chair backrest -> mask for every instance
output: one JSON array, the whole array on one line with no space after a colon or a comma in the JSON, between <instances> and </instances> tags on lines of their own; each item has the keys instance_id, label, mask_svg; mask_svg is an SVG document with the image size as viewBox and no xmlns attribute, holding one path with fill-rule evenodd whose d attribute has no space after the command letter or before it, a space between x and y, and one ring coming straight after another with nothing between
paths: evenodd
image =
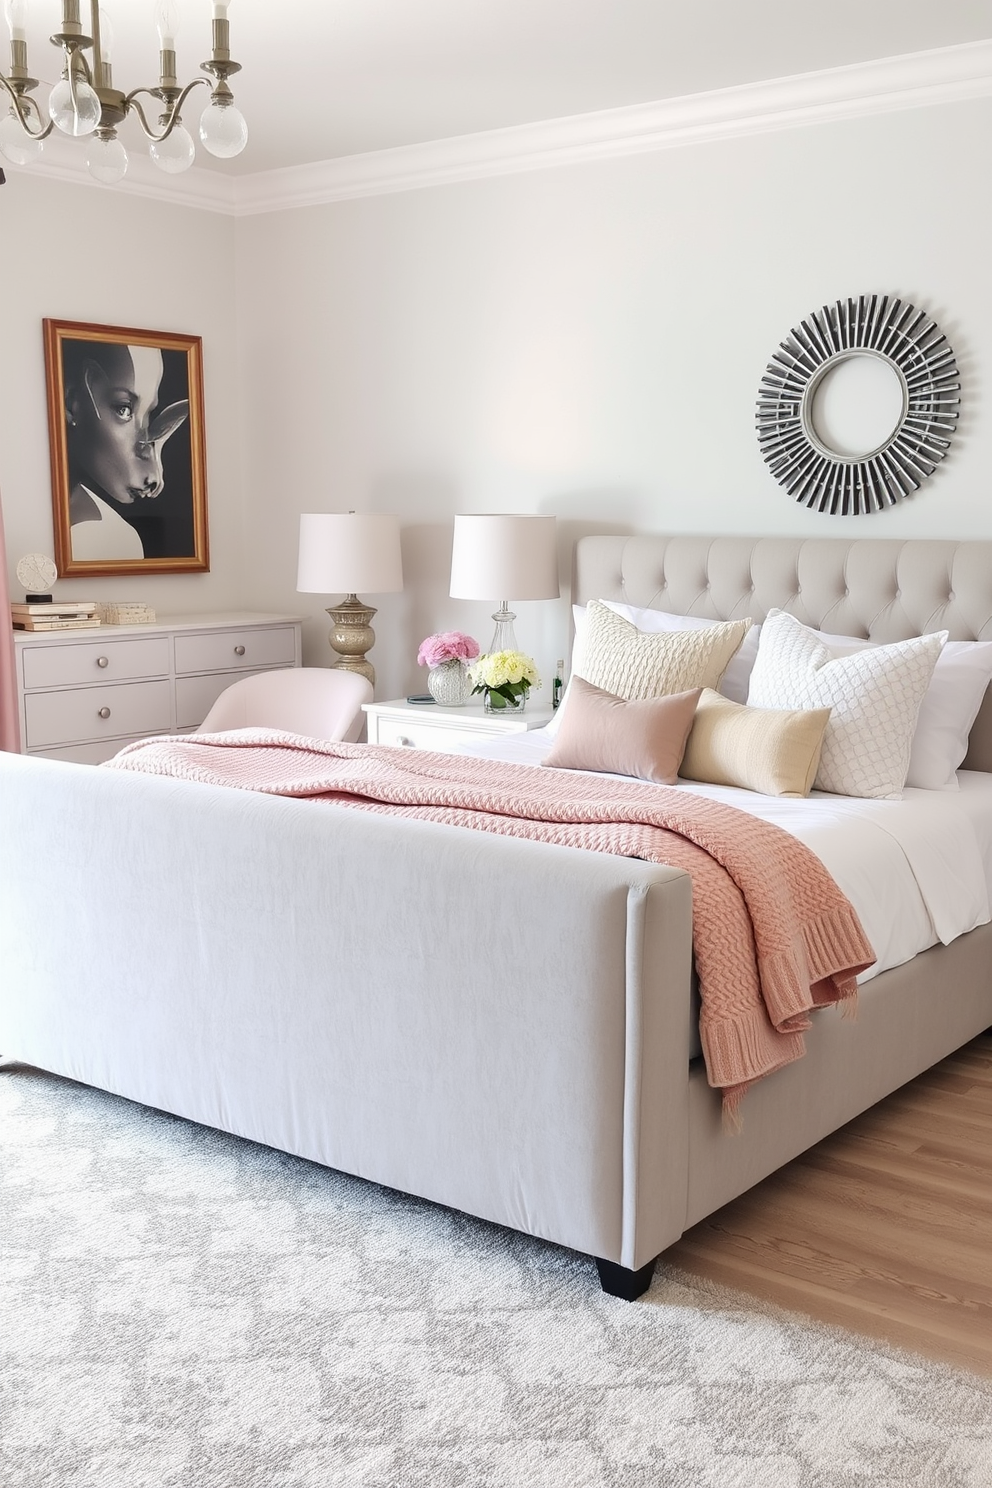
<instances>
[{"instance_id":1,"label":"chair backrest","mask_svg":"<svg viewBox=\"0 0 992 1488\"><path fill-rule=\"evenodd\" d=\"M220 694L197 731L201 733L252 727L280 729L316 738L354 742L360 734L364 720L362 704L373 699L373 687L363 675L342 668L300 667L254 673L235 682Z\"/></svg>"}]
</instances>

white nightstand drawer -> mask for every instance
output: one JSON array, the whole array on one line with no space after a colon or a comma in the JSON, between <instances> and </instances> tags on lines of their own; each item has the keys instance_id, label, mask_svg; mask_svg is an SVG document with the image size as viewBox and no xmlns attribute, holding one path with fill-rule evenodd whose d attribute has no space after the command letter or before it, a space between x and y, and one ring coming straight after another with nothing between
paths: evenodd
<instances>
[{"instance_id":1,"label":"white nightstand drawer","mask_svg":"<svg viewBox=\"0 0 992 1488\"><path fill-rule=\"evenodd\" d=\"M26 695L25 699L26 749L33 750L64 745L68 743L168 731L172 728L172 682L164 679Z\"/></svg>"},{"instance_id":2,"label":"white nightstand drawer","mask_svg":"<svg viewBox=\"0 0 992 1488\"><path fill-rule=\"evenodd\" d=\"M169 642L167 637L159 635L132 639L96 639L80 643L26 646L23 655L25 689L43 688L111 680L132 679L168 675L170 670Z\"/></svg>"},{"instance_id":3,"label":"white nightstand drawer","mask_svg":"<svg viewBox=\"0 0 992 1488\"><path fill-rule=\"evenodd\" d=\"M296 633L293 625L260 629L248 629L190 635L177 635L175 641L176 674L187 674L225 670L267 668L294 665L296 658Z\"/></svg>"},{"instance_id":4,"label":"white nightstand drawer","mask_svg":"<svg viewBox=\"0 0 992 1488\"><path fill-rule=\"evenodd\" d=\"M460 744L485 737L478 728L463 727L450 723L432 725L427 720L402 718L378 717L375 743L443 752L457 752Z\"/></svg>"},{"instance_id":5,"label":"white nightstand drawer","mask_svg":"<svg viewBox=\"0 0 992 1488\"><path fill-rule=\"evenodd\" d=\"M486 713L481 703L470 703L458 708L427 704L413 704L403 699L362 705L368 720L368 739L372 743L446 752L458 752L462 745L505 735L525 732L545 726L553 716L550 707L532 707L521 713Z\"/></svg>"}]
</instances>

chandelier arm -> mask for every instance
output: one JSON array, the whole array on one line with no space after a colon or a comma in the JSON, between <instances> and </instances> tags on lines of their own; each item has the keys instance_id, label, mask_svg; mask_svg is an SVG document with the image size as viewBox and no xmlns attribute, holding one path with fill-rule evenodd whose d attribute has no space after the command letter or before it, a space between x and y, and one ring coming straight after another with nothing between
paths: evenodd
<instances>
[{"instance_id":1,"label":"chandelier arm","mask_svg":"<svg viewBox=\"0 0 992 1488\"><path fill-rule=\"evenodd\" d=\"M10 96L18 120L25 134L31 139L39 142L45 140L50 134L54 127L53 121L49 121L48 125L37 132L30 129L29 120L33 100L22 97L10 83L7 78L0 74L0 83Z\"/></svg>"},{"instance_id":2,"label":"chandelier arm","mask_svg":"<svg viewBox=\"0 0 992 1488\"><path fill-rule=\"evenodd\" d=\"M200 84L208 84L208 78L199 77L192 80L181 92L168 109L165 116L168 122L163 130L158 133L150 126L138 98L142 94L146 94L150 97L156 97L154 90L143 88L136 89L125 97L124 102L125 111L133 111L137 116L141 128L146 137L153 142L161 142L168 138L180 120L180 111L188 95Z\"/></svg>"}]
</instances>

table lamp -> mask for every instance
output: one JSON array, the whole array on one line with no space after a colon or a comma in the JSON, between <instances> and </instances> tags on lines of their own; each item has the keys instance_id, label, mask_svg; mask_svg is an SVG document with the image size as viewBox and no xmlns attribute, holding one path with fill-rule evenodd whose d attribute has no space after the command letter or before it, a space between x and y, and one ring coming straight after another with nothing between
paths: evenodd
<instances>
[{"instance_id":1,"label":"table lamp","mask_svg":"<svg viewBox=\"0 0 992 1488\"><path fill-rule=\"evenodd\" d=\"M518 649L513 628L516 616L508 608L508 600L550 599L559 597L556 517L541 515L476 514L455 516L449 595L456 598L494 600L502 596L499 609L492 615L496 627L488 653Z\"/></svg>"},{"instance_id":2,"label":"table lamp","mask_svg":"<svg viewBox=\"0 0 992 1488\"><path fill-rule=\"evenodd\" d=\"M375 670L365 656L375 643L375 634L370 623L377 610L359 601L356 591L379 593L402 591L403 581L398 517L393 515L350 513L301 514L297 592L326 594L343 593L347 596L340 604L326 608L333 624L328 641L338 656L333 666L361 673L374 685Z\"/></svg>"}]
</instances>

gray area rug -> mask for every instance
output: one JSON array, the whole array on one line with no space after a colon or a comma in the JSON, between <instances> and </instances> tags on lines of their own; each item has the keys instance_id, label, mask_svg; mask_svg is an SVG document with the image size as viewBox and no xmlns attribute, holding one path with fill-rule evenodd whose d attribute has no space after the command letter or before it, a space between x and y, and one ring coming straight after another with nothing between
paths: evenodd
<instances>
[{"instance_id":1,"label":"gray area rug","mask_svg":"<svg viewBox=\"0 0 992 1488\"><path fill-rule=\"evenodd\" d=\"M0 1190L0 1482L7 1488L586 1488L857 1488L987 1488L992 1482L992 1384L786 1316L662 1267L651 1291L635 1305L604 1296L588 1258L56 1078L15 1067L0 1075L2 1182Z\"/></svg>"}]
</instances>

